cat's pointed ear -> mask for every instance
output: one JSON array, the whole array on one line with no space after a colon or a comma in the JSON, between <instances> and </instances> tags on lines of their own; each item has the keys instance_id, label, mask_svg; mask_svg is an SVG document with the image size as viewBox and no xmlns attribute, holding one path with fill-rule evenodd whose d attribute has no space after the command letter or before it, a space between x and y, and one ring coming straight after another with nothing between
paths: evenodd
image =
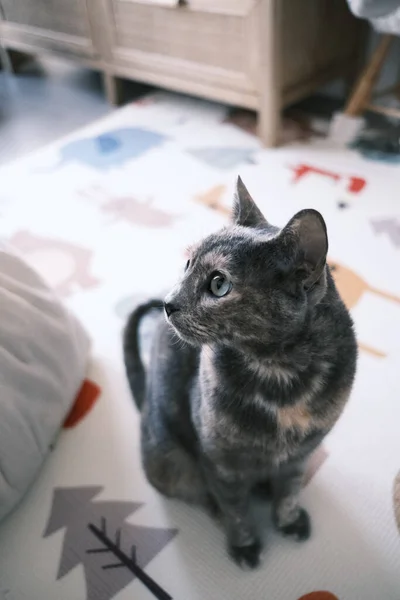
<instances>
[{"instance_id":1,"label":"cat's pointed ear","mask_svg":"<svg viewBox=\"0 0 400 600\"><path fill-rule=\"evenodd\" d=\"M296 271L300 276L306 289L312 287L320 278L323 273L325 268L328 249L328 241L326 225L322 216L317 210L307 209L301 211L295 215L281 232L281 236L293 247L295 266Z\"/></svg>"},{"instance_id":2,"label":"cat's pointed ear","mask_svg":"<svg viewBox=\"0 0 400 600\"><path fill-rule=\"evenodd\" d=\"M236 191L234 198L234 202L232 219L235 224L247 227L255 227L267 224L266 220L257 206L240 177L237 178Z\"/></svg>"}]
</instances>

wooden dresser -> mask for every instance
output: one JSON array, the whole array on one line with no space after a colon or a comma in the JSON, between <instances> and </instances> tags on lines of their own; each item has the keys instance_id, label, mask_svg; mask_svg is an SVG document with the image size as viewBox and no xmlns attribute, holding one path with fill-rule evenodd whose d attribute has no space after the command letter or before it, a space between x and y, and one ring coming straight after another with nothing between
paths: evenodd
<instances>
[{"instance_id":1,"label":"wooden dresser","mask_svg":"<svg viewBox=\"0 0 400 600\"><path fill-rule=\"evenodd\" d=\"M282 107L305 96L323 84L339 77L350 79L356 74L364 47L364 25L349 13L346 0L188 0L184 3L173 0L0 0L2 19L0 33L2 42L6 47L34 52L54 52L73 58L103 72L108 96L112 102L119 102L118 77L125 77L259 111L260 136L265 144L271 146L277 144L280 112Z\"/></svg>"}]
</instances>

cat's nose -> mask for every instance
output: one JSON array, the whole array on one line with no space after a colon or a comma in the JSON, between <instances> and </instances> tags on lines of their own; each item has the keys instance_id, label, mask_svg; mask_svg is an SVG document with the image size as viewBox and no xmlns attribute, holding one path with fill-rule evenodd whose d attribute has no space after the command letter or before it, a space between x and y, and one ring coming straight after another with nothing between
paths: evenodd
<instances>
[{"instance_id":1,"label":"cat's nose","mask_svg":"<svg viewBox=\"0 0 400 600\"><path fill-rule=\"evenodd\" d=\"M167 302L164 303L164 304L164 308L166 313L168 317L173 313L178 311L180 309L171 303Z\"/></svg>"}]
</instances>

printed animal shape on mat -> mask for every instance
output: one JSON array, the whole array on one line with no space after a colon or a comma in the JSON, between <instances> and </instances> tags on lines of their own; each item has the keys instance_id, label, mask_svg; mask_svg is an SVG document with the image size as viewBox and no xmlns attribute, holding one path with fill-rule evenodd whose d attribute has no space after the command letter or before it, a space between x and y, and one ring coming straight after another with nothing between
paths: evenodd
<instances>
[{"instance_id":1,"label":"printed animal shape on mat","mask_svg":"<svg viewBox=\"0 0 400 600\"><path fill-rule=\"evenodd\" d=\"M61 529L65 529L62 551L56 580L61 579L79 564L83 566L86 584L86 600L110 600L137 577L157 600L171 600L171 596L144 571L146 567L179 532L175 529L168 529L139 526L126 522L127 518L143 506L141 502L98 500L94 499L104 490L100 485L70 488L56 488L53 493L52 509L43 536L47 537ZM78 597L84 598L83 594Z\"/></svg>"},{"instance_id":2,"label":"printed animal shape on mat","mask_svg":"<svg viewBox=\"0 0 400 600\"><path fill-rule=\"evenodd\" d=\"M329 265L339 292L348 309L351 310L360 300L366 292L372 293L381 297L386 300L392 301L400 304L400 297L378 289L371 286L355 272L345 266L329 260ZM359 344L360 349L378 357L385 357L386 355L380 351L364 344Z\"/></svg>"},{"instance_id":3,"label":"printed animal shape on mat","mask_svg":"<svg viewBox=\"0 0 400 600\"><path fill-rule=\"evenodd\" d=\"M92 257L92 252L86 249L58 239L51 239L37 236L25 231L20 231L9 238L9 243L17 249L31 266L39 272L50 286L54 288L60 295L65 296L72 294L76 285L83 289L90 289L97 286L99 282L90 272L90 265Z\"/></svg>"},{"instance_id":4,"label":"printed animal shape on mat","mask_svg":"<svg viewBox=\"0 0 400 600\"><path fill-rule=\"evenodd\" d=\"M344 179L348 180L347 192L354 194L358 194L366 187L366 179L356 176L345 175L303 163L300 164L290 168L294 174L293 183L297 183L307 175L312 174L316 174L331 179L334 184Z\"/></svg>"},{"instance_id":5,"label":"printed animal shape on mat","mask_svg":"<svg viewBox=\"0 0 400 600\"><path fill-rule=\"evenodd\" d=\"M221 199L226 191L226 185L217 185L202 194L197 195L195 198L195 202L199 203L209 208L218 212L224 216L230 217L231 213L231 209L225 206L221 203Z\"/></svg>"},{"instance_id":6,"label":"printed animal shape on mat","mask_svg":"<svg viewBox=\"0 0 400 600\"><path fill-rule=\"evenodd\" d=\"M209 166L221 169L228 169L236 167L241 164L246 163L253 164L253 160L254 150L248 148L216 147L210 147L206 148L190 149L187 152L202 162L203 162Z\"/></svg>"},{"instance_id":7,"label":"printed animal shape on mat","mask_svg":"<svg viewBox=\"0 0 400 600\"><path fill-rule=\"evenodd\" d=\"M395 479L393 487L393 497L394 513L397 526L399 532L400 534L400 470Z\"/></svg>"},{"instance_id":8,"label":"printed animal shape on mat","mask_svg":"<svg viewBox=\"0 0 400 600\"><path fill-rule=\"evenodd\" d=\"M60 151L60 161L58 166L75 161L99 170L104 170L112 167L119 166L130 160L138 158L150 150L162 144L167 138L167 137L154 131L136 127L134 128L124 128L112 130L96 136L75 140L62 147Z\"/></svg>"},{"instance_id":9,"label":"printed animal shape on mat","mask_svg":"<svg viewBox=\"0 0 400 600\"><path fill-rule=\"evenodd\" d=\"M315 591L302 596L297 600L339 600L339 598L335 595L330 592L326 591Z\"/></svg>"},{"instance_id":10,"label":"printed animal shape on mat","mask_svg":"<svg viewBox=\"0 0 400 600\"><path fill-rule=\"evenodd\" d=\"M371 221L371 225L376 235L382 234L386 234L394 246L400 247L400 220L393 218L387 218L383 219L379 219Z\"/></svg>"},{"instance_id":11,"label":"printed animal shape on mat","mask_svg":"<svg viewBox=\"0 0 400 600\"><path fill-rule=\"evenodd\" d=\"M101 391L100 387L95 383L88 379L86 379L83 384L67 417L64 422L63 427L65 429L73 428L84 419L85 416L90 412L100 395Z\"/></svg>"},{"instance_id":12,"label":"printed animal shape on mat","mask_svg":"<svg viewBox=\"0 0 400 600\"><path fill-rule=\"evenodd\" d=\"M153 199L147 198L144 202L140 201L133 197L118 197L110 200L101 206L101 210L113 216L117 219L123 220L135 225L144 226L150 228L168 228L173 224L177 217L160 209L152 206Z\"/></svg>"},{"instance_id":13,"label":"printed animal shape on mat","mask_svg":"<svg viewBox=\"0 0 400 600\"><path fill-rule=\"evenodd\" d=\"M154 206L152 197L148 197L144 200L140 200L133 196L122 196L110 197L110 193L105 189L100 186L93 186L79 191L80 196L99 205L101 211L108 214L116 219L123 220L132 224L152 228L169 228L179 218L178 215L166 212Z\"/></svg>"},{"instance_id":14,"label":"printed animal shape on mat","mask_svg":"<svg viewBox=\"0 0 400 600\"><path fill-rule=\"evenodd\" d=\"M373 287L368 284L365 280L352 270L339 263L329 260L329 265L341 296L350 311L359 301L364 294L364 293L369 292L379 296L387 300L395 302L400 304L400 297Z\"/></svg>"}]
</instances>

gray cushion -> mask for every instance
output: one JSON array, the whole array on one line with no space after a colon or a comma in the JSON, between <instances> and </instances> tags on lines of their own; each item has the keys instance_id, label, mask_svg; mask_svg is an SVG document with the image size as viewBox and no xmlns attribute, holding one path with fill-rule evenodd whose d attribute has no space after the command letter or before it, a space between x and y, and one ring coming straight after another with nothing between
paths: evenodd
<instances>
[{"instance_id":1,"label":"gray cushion","mask_svg":"<svg viewBox=\"0 0 400 600\"><path fill-rule=\"evenodd\" d=\"M72 404L85 376L89 350L89 341L84 331L74 317L70 315L37 274L18 257L0 249L0 430L0 520L11 510L34 479L56 436L62 423Z\"/></svg>"}]
</instances>

